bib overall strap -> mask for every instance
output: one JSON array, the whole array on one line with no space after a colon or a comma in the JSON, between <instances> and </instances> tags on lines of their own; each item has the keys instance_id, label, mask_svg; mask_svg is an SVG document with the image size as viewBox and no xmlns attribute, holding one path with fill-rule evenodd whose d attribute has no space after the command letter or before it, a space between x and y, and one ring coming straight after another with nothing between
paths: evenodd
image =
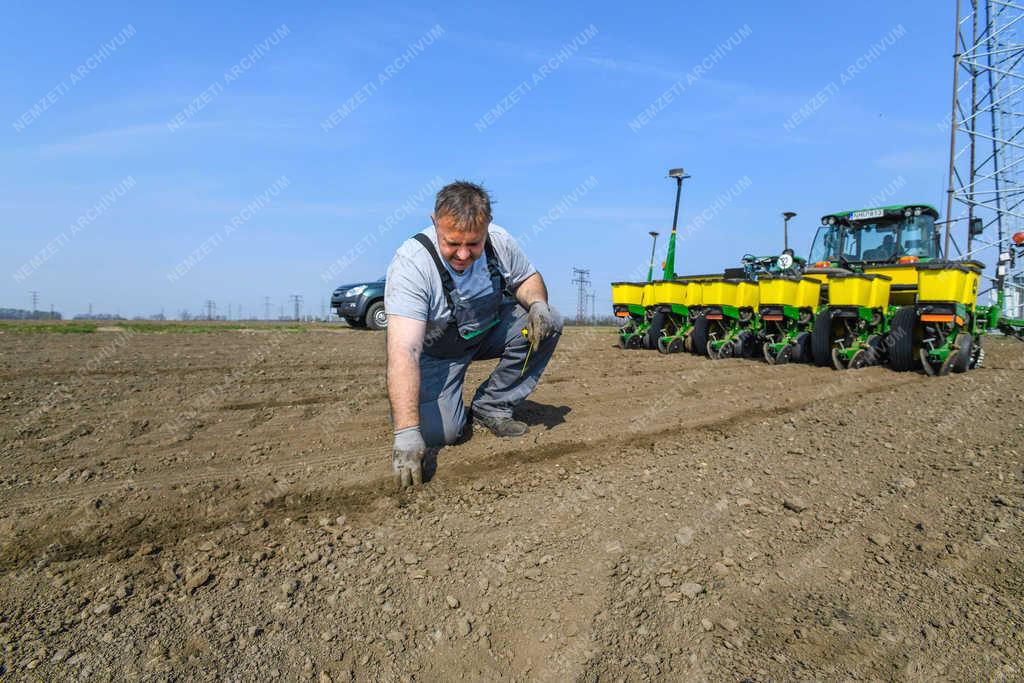
<instances>
[{"instance_id":1,"label":"bib overall strap","mask_svg":"<svg viewBox=\"0 0 1024 683\"><path fill-rule=\"evenodd\" d=\"M500 264L488 235L485 241L484 249L487 259L487 265L492 282L496 282L499 290L504 294L512 296L512 293L504 276L501 271Z\"/></svg>"},{"instance_id":2,"label":"bib overall strap","mask_svg":"<svg viewBox=\"0 0 1024 683\"><path fill-rule=\"evenodd\" d=\"M452 293L455 289L454 282L450 274L444 265L432 241L424 233L417 233L413 238L423 246L432 258L434 262L441 279L443 292L450 311L451 311L450 317L454 317L454 313L455 307L452 298Z\"/></svg>"}]
</instances>

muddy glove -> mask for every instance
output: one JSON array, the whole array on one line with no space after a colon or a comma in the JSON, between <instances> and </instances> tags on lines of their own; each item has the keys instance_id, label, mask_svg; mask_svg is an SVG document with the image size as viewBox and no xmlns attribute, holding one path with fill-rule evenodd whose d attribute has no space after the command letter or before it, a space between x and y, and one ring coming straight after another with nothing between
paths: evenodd
<instances>
[{"instance_id":1,"label":"muddy glove","mask_svg":"<svg viewBox=\"0 0 1024 683\"><path fill-rule=\"evenodd\" d=\"M528 336L530 343L532 349L536 349L540 342L552 334L555 328L554 320L549 307L544 301L536 301L529 307L528 320Z\"/></svg>"},{"instance_id":2,"label":"muddy glove","mask_svg":"<svg viewBox=\"0 0 1024 683\"><path fill-rule=\"evenodd\" d=\"M419 426L415 426L395 431L392 458L394 472L393 477L397 489L403 489L410 486L422 484L422 461L426 450L426 446L421 434Z\"/></svg>"}]
</instances>

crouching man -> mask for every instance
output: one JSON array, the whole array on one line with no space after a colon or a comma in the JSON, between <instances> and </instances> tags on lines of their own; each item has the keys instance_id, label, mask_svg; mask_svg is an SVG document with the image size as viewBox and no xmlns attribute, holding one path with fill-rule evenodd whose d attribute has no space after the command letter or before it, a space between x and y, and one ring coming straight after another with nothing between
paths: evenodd
<instances>
[{"instance_id":1,"label":"crouching man","mask_svg":"<svg viewBox=\"0 0 1024 683\"><path fill-rule=\"evenodd\" d=\"M478 185L460 181L444 186L437 195L431 225L401 245L388 268L385 291L387 319L387 378L394 428L392 459L395 482L400 488L422 483L422 462L427 449L453 444L472 423L486 428L499 437L518 437L528 432L528 425L513 418L513 410L533 391L557 345L562 329L562 316L548 306L545 282L507 231L491 223L491 201L486 191ZM497 367L474 394L468 416L463 401L463 384L469 364L475 360L500 358Z\"/></svg>"}]
</instances>

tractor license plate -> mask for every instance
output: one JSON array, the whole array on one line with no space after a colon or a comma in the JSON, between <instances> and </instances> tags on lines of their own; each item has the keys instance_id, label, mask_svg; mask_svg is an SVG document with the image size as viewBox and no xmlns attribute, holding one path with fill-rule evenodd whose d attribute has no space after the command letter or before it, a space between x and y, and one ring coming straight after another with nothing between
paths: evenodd
<instances>
[{"instance_id":1,"label":"tractor license plate","mask_svg":"<svg viewBox=\"0 0 1024 683\"><path fill-rule=\"evenodd\" d=\"M852 212L849 216L849 220L863 220L881 218L884 216L884 209L871 209L869 210L865 210Z\"/></svg>"}]
</instances>

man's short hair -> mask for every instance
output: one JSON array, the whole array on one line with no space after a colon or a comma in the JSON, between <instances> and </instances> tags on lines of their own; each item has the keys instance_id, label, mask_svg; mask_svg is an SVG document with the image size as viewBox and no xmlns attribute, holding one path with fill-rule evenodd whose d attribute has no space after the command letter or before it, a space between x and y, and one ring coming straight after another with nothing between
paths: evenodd
<instances>
[{"instance_id":1,"label":"man's short hair","mask_svg":"<svg viewBox=\"0 0 1024 683\"><path fill-rule=\"evenodd\" d=\"M458 180L447 185L440 190L436 196L434 211L435 217L448 216L454 219L456 230L474 230L481 226L485 228L491 221L491 199L487 190L480 185L465 181Z\"/></svg>"}]
</instances>

